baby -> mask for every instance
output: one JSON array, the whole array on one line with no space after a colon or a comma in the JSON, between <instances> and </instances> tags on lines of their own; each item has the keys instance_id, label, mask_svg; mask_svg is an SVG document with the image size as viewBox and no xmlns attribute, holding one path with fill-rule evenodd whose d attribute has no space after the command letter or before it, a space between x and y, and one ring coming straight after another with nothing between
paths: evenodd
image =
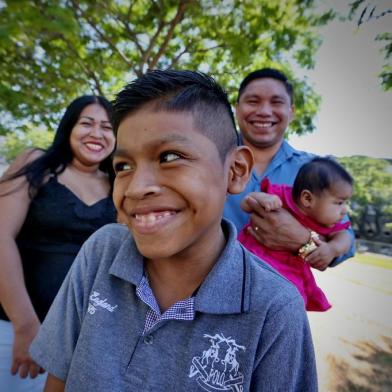
<instances>
[{"instance_id":1,"label":"baby","mask_svg":"<svg viewBox=\"0 0 392 392\"><path fill-rule=\"evenodd\" d=\"M251 224L246 225L239 235L239 240L244 246L273 267L290 281L295 284L304 299L307 311L326 311L331 307L325 295L316 283L308 262L316 262L320 260L327 265L335 258L343 254L349 249L350 243L345 231L350 225L349 221L341 222L347 212L346 202L352 196L353 186L353 179L341 165L329 158L316 157L301 167L292 186L271 184L266 177L261 184L262 199L261 204L268 211L272 211L282 207L289 211L305 226L309 229L309 241L299 249L298 254L270 249L257 242L250 232ZM252 230L258 230L257 226Z\"/></svg>"}]
</instances>

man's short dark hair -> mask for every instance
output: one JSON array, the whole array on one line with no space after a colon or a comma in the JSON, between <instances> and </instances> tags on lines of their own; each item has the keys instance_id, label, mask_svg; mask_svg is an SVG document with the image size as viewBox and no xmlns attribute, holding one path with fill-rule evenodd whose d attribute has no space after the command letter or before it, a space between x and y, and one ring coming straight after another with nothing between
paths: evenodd
<instances>
[{"instance_id":1,"label":"man's short dark hair","mask_svg":"<svg viewBox=\"0 0 392 392\"><path fill-rule=\"evenodd\" d=\"M227 153L238 145L238 134L236 130L234 116L226 93L213 78L203 73L189 70L172 70L152 70L128 84L123 90L118 93L113 103L112 123L116 134L120 124L128 115L137 111L146 105L151 103L151 108L156 111L183 112L192 114L196 128L215 143L223 161Z\"/></svg>"},{"instance_id":2,"label":"man's short dark hair","mask_svg":"<svg viewBox=\"0 0 392 392\"><path fill-rule=\"evenodd\" d=\"M344 182L353 185L353 179L349 173L334 159L331 157L315 157L300 168L294 182L292 190L292 195L294 200L297 201L300 196L302 191L306 189L316 195L319 195L330 189L339 182Z\"/></svg>"},{"instance_id":3,"label":"man's short dark hair","mask_svg":"<svg viewBox=\"0 0 392 392\"><path fill-rule=\"evenodd\" d=\"M254 80L266 78L270 78L278 80L282 82L290 98L290 103L293 104L293 99L294 89L292 84L287 77L283 72L273 68L263 68L252 72L245 77L241 83L238 92L237 102L238 102L242 94L247 86Z\"/></svg>"}]
</instances>

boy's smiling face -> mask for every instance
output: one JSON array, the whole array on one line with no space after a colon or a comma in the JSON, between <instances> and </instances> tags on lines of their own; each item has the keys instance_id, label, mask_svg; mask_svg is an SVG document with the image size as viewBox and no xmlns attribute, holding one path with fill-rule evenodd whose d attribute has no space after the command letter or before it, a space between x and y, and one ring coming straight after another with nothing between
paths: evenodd
<instances>
[{"instance_id":1,"label":"boy's smiling face","mask_svg":"<svg viewBox=\"0 0 392 392\"><path fill-rule=\"evenodd\" d=\"M223 207L228 187L230 168L230 153L225 163L221 160L216 146L212 141L195 128L191 113L159 111L143 108L123 119L119 127L117 137L117 146L113 162L116 173L113 198L121 222L126 223L132 233L140 252L149 259L172 259L195 258L205 249L214 247L214 243L221 240L222 234L220 224Z\"/></svg>"}]
</instances>

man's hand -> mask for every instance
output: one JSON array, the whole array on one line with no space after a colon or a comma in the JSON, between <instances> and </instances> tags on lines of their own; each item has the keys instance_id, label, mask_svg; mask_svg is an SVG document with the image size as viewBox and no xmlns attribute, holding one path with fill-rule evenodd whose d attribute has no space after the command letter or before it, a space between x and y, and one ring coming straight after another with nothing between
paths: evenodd
<instances>
[{"instance_id":1,"label":"man's hand","mask_svg":"<svg viewBox=\"0 0 392 392\"><path fill-rule=\"evenodd\" d=\"M323 271L325 270L336 256L334 249L326 242L319 239L314 239L314 242L319 246L315 250L305 257L305 262L313 268Z\"/></svg>"},{"instance_id":2,"label":"man's hand","mask_svg":"<svg viewBox=\"0 0 392 392\"><path fill-rule=\"evenodd\" d=\"M255 239L266 247L276 250L283 250L293 252L297 252L302 245L308 241L309 237L309 231L303 226L287 211L281 208L267 212L259 201L260 192L254 192L246 196L240 205L246 212L251 213L251 226L248 230Z\"/></svg>"},{"instance_id":3,"label":"man's hand","mask_svg":"<svg viewBox=\"0 0 392 392\"><path fill-rule=\"evenodd\" d=\"M43 369L33 361L28 351L31 343L38 331L40 324L41 323L37 322L32 325L26 326L21 329L15 329L15 332L13 346L13 360L12 364L11 373L14 375L18 373L21 378L25 378L29 376L34 379L39 373L44 373L44 369Z\"/></svg>"}]
</instances>

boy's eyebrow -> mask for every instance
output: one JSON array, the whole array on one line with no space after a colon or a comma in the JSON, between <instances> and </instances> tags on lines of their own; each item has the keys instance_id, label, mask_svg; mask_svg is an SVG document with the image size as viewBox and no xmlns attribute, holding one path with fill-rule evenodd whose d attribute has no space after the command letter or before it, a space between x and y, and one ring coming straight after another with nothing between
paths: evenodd
<instances>
[{"instance_id":1,"label":"boy's eyebrow","mask_svg":"<svg viewBox=\"0 0 392 392\"><path fill-rule=\"evenodd\" d=\"M152 141L148 143L144 146L145 149L154 148L158 147L166 143L176 142L180 142L185 144L192 145L192 141L188 138L182 135L180 135L176 133L172 134L166 135L161 139ZM114 150L113 156L122 156L127 155L128 151L124 148L118 147Z\"/></svg>"}]
</instances>

